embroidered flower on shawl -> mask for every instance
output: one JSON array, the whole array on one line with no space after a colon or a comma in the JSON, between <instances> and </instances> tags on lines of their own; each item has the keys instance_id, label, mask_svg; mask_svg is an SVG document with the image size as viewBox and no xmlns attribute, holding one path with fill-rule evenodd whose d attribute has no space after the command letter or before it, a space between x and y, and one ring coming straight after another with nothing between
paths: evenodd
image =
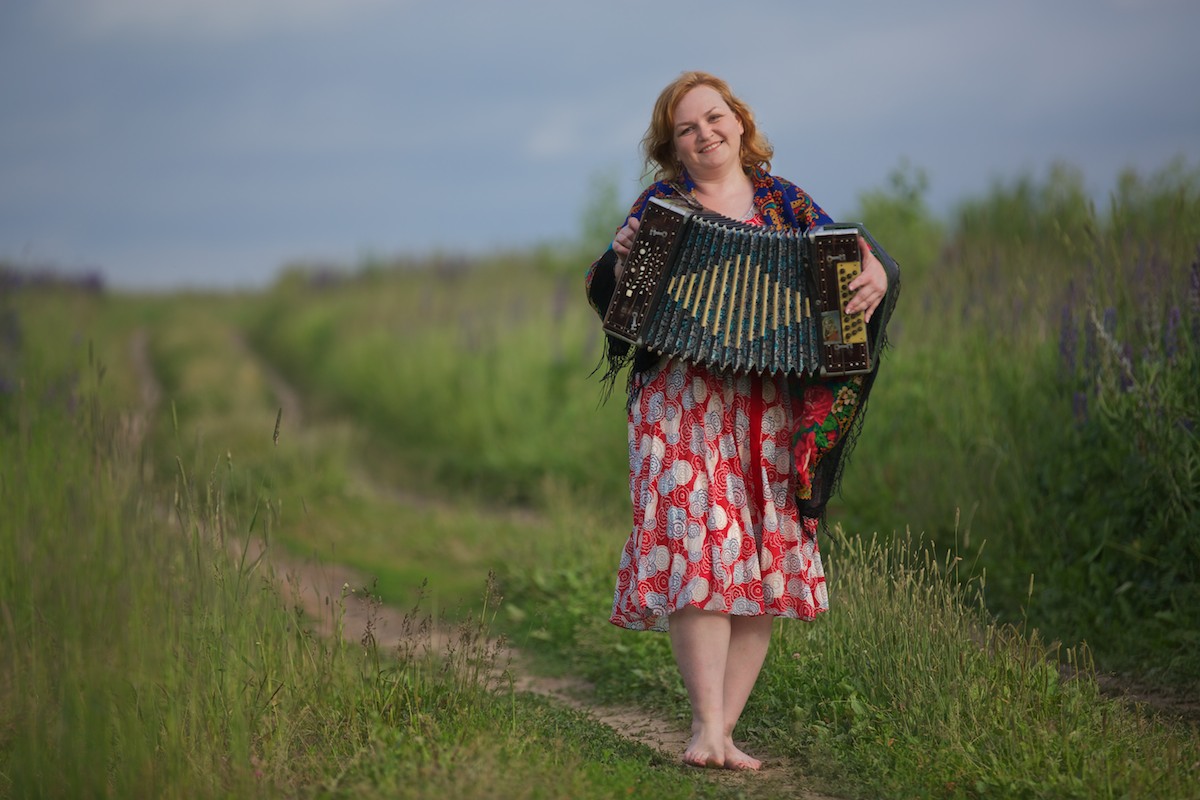
<instances>
[{"instance_id":1,"label":"embroidered flower on shawl","mask_svg":"<svg viewBox=\"0 0 1200 800\"><path fill-rule=\"evenodd\" d=\"M800 423L801 429L808 429L819 425L825 421L833 408L835 398L829 389L821 385L814 385L805 393L804 402Z\"/></svg>"},{"instance_id":2,"label":"embroidered flower on shawl","mask_svg":"<svg viewBox=\"0 0 1200 800\"><path fill-rule=\"evenodd\" d=\"M831 410L832 414L840 414L849 409L853 409L857 405L859 392L858 387L859 382L843 384L838 391Z\"/></svg>"}]
</instances>

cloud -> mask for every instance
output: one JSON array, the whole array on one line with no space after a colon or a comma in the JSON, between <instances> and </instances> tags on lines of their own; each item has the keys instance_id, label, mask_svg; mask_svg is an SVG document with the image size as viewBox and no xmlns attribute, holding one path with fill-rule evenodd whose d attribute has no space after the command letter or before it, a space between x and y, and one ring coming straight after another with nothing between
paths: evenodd
<instances>
[{"instance_id":1,"label":"cloud","mask_svg":"<svg viewBox=\"0 0 1200 800\"><path fill-rule=\"evenodd\" d=\"M225 41L246 39L279 32L317 30L385 8L395 8L397 3L386 0L89 0L81 3L74 0L48 0L41 9L55 23L86 39L139 38L165 38L195 41Z\"/></svg>"}]
</instances>

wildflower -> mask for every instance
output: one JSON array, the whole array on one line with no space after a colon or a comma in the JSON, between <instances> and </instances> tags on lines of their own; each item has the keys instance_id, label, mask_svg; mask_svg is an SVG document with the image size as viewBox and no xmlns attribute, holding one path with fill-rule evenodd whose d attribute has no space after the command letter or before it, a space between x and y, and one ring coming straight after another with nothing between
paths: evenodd
<instances>
[{"instance_id":1,"label":"wildflower","mask_svg":"<svg viewBox=\"0 0 1200 800\"><path fill-rule=\"evenodd\" d=\"M1193 263L1191 270L1189 300L1190 298L1191 332L1193 340L1200 341L1200 260Z\"/></svg>"},{"instance_id":2,"label":"wildflower","mask_svg":"<svg viewBox=\"0 0 1200 800\"><path fill-rule=\"evenodd\" d=\"M1190 292L1191 310L1195 316L1200 316L1200 261L1195 261L1191 267L1190 280Z\"/></svg>"},{"instance_id":3,"label":"wildflower","mask_svg":"<svg viewBox=\"0 0 1200 800\"><path fill-rule=\"evenodd\" d=\"M1073 401L1073 410L1076 421L1082 423L1087 421L1088 417L1088 400L1086 392L1079 391L1074 394Z\"/></svg>"},{"instance_id":4,"label":"wildflower","mask_svg":"<svg viewBox=\"0 0 1200 800\"><path fill-rule=\"evenodd\" d=\"M1059 344L1060 357L1067 373L1074 374L1076 367L1077 333L1069 304L1064 304L1062 309L1061 316Z\"/></svg>"},{"instance_id":5,"label":"wildflower","mask_svg":"<svg viewBox=\"0 0 1200 800\"><path fill-rule=\"evenodd\" d=\"M1170 311L1165 329L1163 333L1163 349L1168 361L1173 362L1179 347L1179 330L1182 316L1179 306L1175 304Z\"/></svg>"}]
</instances>

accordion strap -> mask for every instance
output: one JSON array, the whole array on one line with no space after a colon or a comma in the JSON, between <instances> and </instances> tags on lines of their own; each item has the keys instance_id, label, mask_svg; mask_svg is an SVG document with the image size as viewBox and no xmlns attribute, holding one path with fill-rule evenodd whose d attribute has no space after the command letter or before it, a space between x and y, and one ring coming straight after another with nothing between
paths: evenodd
<instances>
[{"instance_id":1,"label":"accordion strap","mask_svg":"<svg viewBox=\"0 0 1200 800\"><path fill-rule=\"evenodd\" d=\"M677 194L682 201L682 204L688 206L691 210L702 211L707 210L697 199L692 191L687 188L687 186L677 181L673 180L668 182L668 186Z\"/></svg>"}]
</instances>

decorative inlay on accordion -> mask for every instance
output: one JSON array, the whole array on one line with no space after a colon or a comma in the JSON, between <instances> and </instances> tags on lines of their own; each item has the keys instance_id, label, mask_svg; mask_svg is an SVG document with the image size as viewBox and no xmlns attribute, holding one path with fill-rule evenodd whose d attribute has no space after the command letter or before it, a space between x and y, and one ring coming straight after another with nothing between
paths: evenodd
<instances>
[{"instance_id":1,"label":"decorative inlay on accordion","mask_svg":"<svg viewBox=\"0 0 1200 800\"><path fill-rule=\"evenodd\" d=\"M685 207L660 198L651 198L605 316L604 331L643 348L724 370L795 374L818 373L832 376L862 374L872 370L871 344L862 313L848 315L843 312L852 295L847 286L863 268L858 239L861 232L881 260L888 258L859 224L826 225L803 233L770 229L743 223L706 211Z\"/></svg>"}]
</instances>

